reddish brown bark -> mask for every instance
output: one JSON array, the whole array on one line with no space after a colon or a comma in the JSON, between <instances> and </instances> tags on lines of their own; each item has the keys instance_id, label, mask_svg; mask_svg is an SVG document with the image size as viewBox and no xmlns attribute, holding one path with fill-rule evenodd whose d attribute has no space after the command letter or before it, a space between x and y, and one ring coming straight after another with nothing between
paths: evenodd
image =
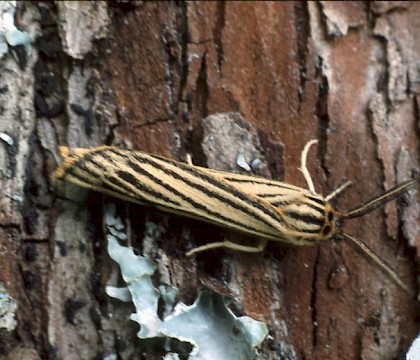
<instances>
[{"instance_id":1,"label":"reddish brown bark","mask_svg":"<svg viewBox=\"0 0 420 360\"><path fill-rule=\"evenodd\" d=\"M317 192L328 194L348 179L354 184L332 202L342 212L394 185L419 173L418 61L420 49L417 39L420 4L413 2L306 2L193 2L99 3L95 6L82 2L76 10L93 16L78 25L83 29L100 17L108 31L93 33L89 51L74 53L64 46L64 34L75 29L62 29L60 39L56 15L66 13L62 6L21 3L18 17L23 27L40 24L35 33L38 38L26 75L33 80L34 98L39 94L48 101L49 111L63 99L63 110L53 114L40 110L39 101L31 121L32 130L21 136L18 157L21 179L3 180L9 187L25 185L23 207L17 207L4 194L0 222L1 280L19 304L16 331L4 335L1 348L11 356L20 347L43 358L54 353L62 359L90 358L116 352L123 358L142 358L140 345L135 340L135 326L127 328L126 312L109 301L103 291L110 270L101 228L101 195L63 194L60 187L53 192L73 199L79 195L79 203L54 200L49 176L58 160L56 144L87 147L108 144L142 150L182 161L189 152L195 164L227 168L219 157L210 158L202 147L209 130L203 128L202 119L215 113L238 112L243 116L243 127L253 134L252 142L263 154L264 174L303 187L307 186L298 168L302 149L310 139L320 139L309 155L309 167ZM156 243L156 262L165 255L164 267L180 291L179 301L192 302L200 288L200 278L214 277L234 290L236 307L242 313L267 322L271 337L260 346L261 358L332 359L392 359L405 352L418 332L418 303L346 242L326 242L318 246L299 248L270 243L265 254L253 255L219 251L209 252L192 259L183 256L189 245L222 240L225 231L199 222L170 217L138 206L129 206L132 231L141 240L147 215L166 229ZM414 293L419 289L415 280L419 240L417 197L412 195L404 201L345 224L345 231L362 239L395 268ZM45 93L45 80L50 72L56 75L56 85L52 93ZM24 127L23 122L5 130L17 135ZM186 240L181 227L191 231ZM113 320L107 317L108 312L115 312Z\"/></svg>"}]
</instances>

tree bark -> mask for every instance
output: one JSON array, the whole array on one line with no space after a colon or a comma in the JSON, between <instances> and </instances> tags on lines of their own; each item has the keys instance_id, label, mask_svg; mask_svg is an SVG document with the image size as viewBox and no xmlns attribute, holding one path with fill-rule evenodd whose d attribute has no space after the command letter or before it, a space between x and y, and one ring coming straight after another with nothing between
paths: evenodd
<instances>
[{"instance_id":1,"label":"tree bark","mask_svg":"<svg viewBox=\"0 0 420 360\"><path fill-rule=\"evenodd\" d=\"M109 299L105 292L111 271L102 224L103 204L111 199L54 181L50 177L60 161L58 145L90 148L104 144L145 151L184 162L189 153L195 165L246 173L235 161L241 153L249 164L257 157L260 165L253 173L307 188L299 168L302 149L311 138L320 142L310 150L308 164L317 192L327 195L349 179L353 184L331 201L334 207L343 212L395 185L419 174L419 70L420 46L416 36L419 32L420 3L394 2L168 2L19 2L15 18L18 29L27 31L33 40L31 52L9 45L9 51L0 60L0 134L1 197L0 202L0 281L11 304L8 315L16 319L0 330L0 359L91 359L116 354L122 359L162 358L163 351L136 339L137 326L127 318L131 309ZM271 335L259 347L260 359L393 359L406 352L419 330L417 300L405 292L346 241L330 241L311 247L294 247L271 242L263 254L252 255L223 250L205 252L192 259L183 255L191 246L223 240L226 230L112 199L129 219L133 246L142 252L146 220L158 224L162 231L148 254L158 265L158 277L164 274L179 289L178 300L190 304L198 295L204 278L223 282L232 294L235 311L266 323ZM344 225L344 230L362 240L396 269L412 292L418 294L417 272L420 245L418 198L414 190L402 200Z\"/></svg>"}]
</instances>

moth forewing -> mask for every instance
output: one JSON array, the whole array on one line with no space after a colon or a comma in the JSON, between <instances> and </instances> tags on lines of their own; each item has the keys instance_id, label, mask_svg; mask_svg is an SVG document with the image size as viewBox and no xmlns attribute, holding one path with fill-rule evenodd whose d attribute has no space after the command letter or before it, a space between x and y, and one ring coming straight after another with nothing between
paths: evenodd
<instances>
[{"instance_id":1,"label":"moth forewing","mask_svg":"<svg viewBox=\"0 0 420 360\"><path fill-rule=\"evenodd\" d=\"M136 203L154 206L165 211L203 220L267 239L296 244L303 244L316 240L319 233L312 228L301 232L299 220L300 212L293 212L296 201L286 204L283 210L277 208L265 200L232 184L216 173L210 172L203 168L189 165L149 154L110 147L101 147L89 150L60 148L65 163L55 172L55 178L67 180L81 186L113 195Z\"/></svg>"},{"instance_id":2,"label":"moth forewing","mask_svg":"<svg viewBox=\"0 0 420 360\"><path fill-rule=\"evenodd\" d=\"M299 239L292 242L296 245L312 245L320 241L329 240L336 232L336 219L335 212L330 204L326 201L322 195L314 193L306 189L282 182L266 179L261 177L238 174L208 169L205 170L216 174L234 186L262 199L268 202L276 208L290 232L294 231L299 233Z\"/></svg>"}]
</instances>

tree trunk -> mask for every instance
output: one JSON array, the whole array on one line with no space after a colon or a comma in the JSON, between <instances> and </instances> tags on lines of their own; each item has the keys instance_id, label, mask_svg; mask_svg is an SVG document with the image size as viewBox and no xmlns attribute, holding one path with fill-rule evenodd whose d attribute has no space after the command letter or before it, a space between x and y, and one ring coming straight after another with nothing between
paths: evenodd
<instances>
[{"instance_id":1,"label":"tree trunk","mask_svg":"<svg viewBox=\"0 0 420 360\"><path fill-rule=\"evenodd\" d=\"M109 298L104 291L112 273L112 262L108 256L102 220L104 202L114 202L128 226L133 247L146 254L158 265L157 276L180 289L176 300L189 304L197 298L203 283L220 282L232 295L232 307L237 315L246 315L266 323L270 335L258 348L260 359L393 359L406 352L419 330L417 301L346 241L328 241L312 247L296 247L270 242L263 254L248 254L225 250L207 251L189 259L184 253L195 246L224 239L225 229L124 202L52 180L51 174L61 161L58 145L88 148L105 144L144 151L184 162L189 153L195 165L272 178L308 188L299 168L302 149L311 138L320 141L309 150L308 165L317 192L327 195L349 179L353 184L332 200L333 207L343 212L401 182L419 175L419 58L420 4L415 2L114 2L19 2L14 19L18 29L28 32L32 40L32 51L8 41L8 50L0 60L0 164L1 168L0 259L0 290L7 306L1 304L0 359L93 359L115 354L122 359L161 359L166 348L135 337L139 327L127 317L133 309ZM417 295L416 269L420 246L418 198L414 190L400 202L392 202L383 209L343 224L344 231L362 240L396 269L407 286ZM153 248L145 243L146 221L158 225L160 234L152 239ZM12 7L2 13L14 15Z\"/></svg>"}]
</instances>

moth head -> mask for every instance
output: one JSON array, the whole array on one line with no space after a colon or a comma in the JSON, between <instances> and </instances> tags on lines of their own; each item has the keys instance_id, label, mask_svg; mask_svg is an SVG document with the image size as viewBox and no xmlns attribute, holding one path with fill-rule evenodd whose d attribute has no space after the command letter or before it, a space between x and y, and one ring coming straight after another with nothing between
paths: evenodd
<instances>
[{"instance_id":1,"label":"moth head","mask_svg":"<svg viewBox=\"0 0 420 360\"><path fill-rule=\"evenodd\" d=\"M325 208L325 212L324 223L321 228L320 235L322 236L322 240L326 240L329 239L337 233L337 230L340 224L339 221L339 217L333 208L329 203L326 203Z\"/></svg>"}]
</instances>

